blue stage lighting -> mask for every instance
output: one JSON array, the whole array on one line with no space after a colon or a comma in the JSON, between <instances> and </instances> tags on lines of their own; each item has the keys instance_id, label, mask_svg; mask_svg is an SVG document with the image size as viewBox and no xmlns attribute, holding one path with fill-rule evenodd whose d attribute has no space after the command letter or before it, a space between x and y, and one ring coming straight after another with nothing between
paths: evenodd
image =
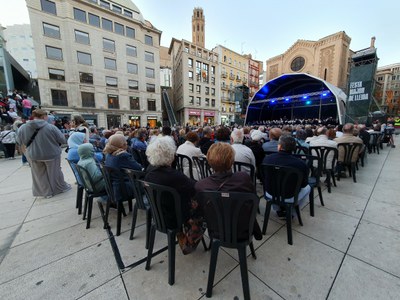
<instances>
[{"instance_id":1,"label":"blue stage lighting","mask_svg":"<svg viewBox=\"0 0 400 300\"><path fill-rule=\"evenodd\" d=\"M303 95L303 99L307 99L308 97L306 94L304 97Z\"/></svg>"},{"instance_id":2,"label":"blue stage lighting","mask_svg":"<svg viewBox=\"0 0 400 300\"><path fill-rule=\"evenodd\" d=\"M309 99L307 102L306 100L306 105L310 105L311 103L311 101Z\"/></svg>"},{"instance_id":3,"label":"blue stage lighting","mask_svg":"<svg viewBox=\"0 0 400 300\"><path fill-rule=\"evenodd\" d=\"M271 103L275 103L275 100L271 100Z\"/></svg>"},{"instance_id":4,"label":"blue stage lighting","mask_svg":"<svg viewBox=\"0 0 400 300\"><path fill-rule=\"evenodd\" d=\"M327 93L323 93L322 96L327 96Z\"/></svg>"},{"instance_id":5,"label":"blue stage lighting","mask_svg":"<svg viewBox=\"0 0 400 300\"><path fill-rule=\"evenodd\" d=\"M286 98L285 101L287 102L291 99L288 98Z\"/></svg>"}]
</instances>

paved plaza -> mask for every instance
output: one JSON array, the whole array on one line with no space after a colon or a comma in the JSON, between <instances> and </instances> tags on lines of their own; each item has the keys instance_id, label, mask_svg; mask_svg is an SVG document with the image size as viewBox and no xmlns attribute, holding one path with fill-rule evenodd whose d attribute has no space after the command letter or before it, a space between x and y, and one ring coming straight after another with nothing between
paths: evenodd
<instances>
[{"instance_id":1,"label":"paved plaza","mask_svg":"<svg viewBox=\"0 0 400 300\"><path fill-rule=\"evenodd\" d=\"M116 222L116 210L111 210L111 231L104 230L98 207L94 205L91 229L86 230L86 224L75 208L76 187L73 175L64 159L62 167L67 181L73 185L73 190L49 199L37 199L31 196L31 174L28 166L22 166L20 159L12 160L0 159L0 174L0 299L198 299L205 299L210 253L200 245L195 253L184 256L177 245L175 285L169 287L167 274L168 266L165 235L156 233L155 251L159 251L152 261L151 270L145 271L145 212L139 211L134 240L129 240L131 213L122 220L122 235L114 237ZM355 184L350 177L341 179L331 193L323 191L325 206L320 206L317 191L315 195L315 217L310 217L308 204L302 211L303 227L294 218L293 227L293 246L287 244L285 222L272 217L268 226L267 234L262 241L255 241L257 259L248 258L251 299L400 299L400 149L385 147L380 154L368 155L365 167L359 170ZM240 272L236 251L222 249L219 254L212 299L243 299ZM259 221L262 226L265 202L262 198Z\"/></svg>"}]
</instances>

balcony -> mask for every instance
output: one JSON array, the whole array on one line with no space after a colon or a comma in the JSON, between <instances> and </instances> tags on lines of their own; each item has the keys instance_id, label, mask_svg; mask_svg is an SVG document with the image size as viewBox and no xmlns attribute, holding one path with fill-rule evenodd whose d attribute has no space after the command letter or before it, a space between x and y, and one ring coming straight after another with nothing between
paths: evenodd
<instances>
[{"instance_id":1,"label":"balcony","mask_svg":"<svg viewBox=\"0 0 400 300\"><path fill-rule=\"evenodd\" d=\"M241 78L238 76L236 76L236 81L239 82L241 81Z\"/></svg>"},{"instance_id":2,"label":"balcony","mask_svg":"<svg viewBox=\"0 0 400 300\"><path fill-rule=\"evenodd\" d=\"M229 102L230 100L230 98L225 96L222 96L221 99L222 102Z\"/></svg>"},{"instance_id":3,"label":"balcony","mask_svg":"<svg viewBox=\"0 0 400 300\"><path fill-rule=\"evenodd\" d=\"M222 78L227 78L227 73L226 72L222 72L221 75Z\"/></svg>"},{"instance_id":4,"label":"balcony","mask_svg":"<svg viewBox=\"0 0 400 300\"><path fill-rule=\"evenodd\" d=\"M230 74L229 77L230 80L235 80L235 78L234 74Z\"/></svg>"},{"instance_id":5,"label":"balcony","mask_svg":"<svg viewBox=\"0 0 400 300\"><path fill-rule=\"evenodd\" d=\"M242 80L243 83L247 83L247 78L243 77Z\"/></svg>"},{"instance_id":6,"label":"balcony","mask_svg":"<svg viewBox=\"0 0 400 300\"><path fill-rule=\"evenodd\" d=\"M224 84L221 84L221 89L224 90L228 90L228 86Z\"/></svg>"}]
</instances>

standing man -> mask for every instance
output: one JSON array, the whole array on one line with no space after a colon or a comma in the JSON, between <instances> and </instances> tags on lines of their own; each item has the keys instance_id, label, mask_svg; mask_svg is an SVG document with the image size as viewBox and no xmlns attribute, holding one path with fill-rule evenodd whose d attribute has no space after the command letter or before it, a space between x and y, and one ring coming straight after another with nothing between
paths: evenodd
<instances>
[{"instance_id":1,"label":"standing man","mask_svg":"<svg viewBox=\"0 0 400 300\"><path fill-rule=\"evenodd\" d=\"M61 149L60 145L66 143L64 136L58 128L47 122L47 114L45 110L37 109L32 113L33 119L20 127L17 136L18 143L26 147L25 153L30 163L33 183L32 190L34 197L41 197L50 198L55 195L71 190L71 186L64 181L64 177L61 168Z\"/></svg>"}]
</instances>

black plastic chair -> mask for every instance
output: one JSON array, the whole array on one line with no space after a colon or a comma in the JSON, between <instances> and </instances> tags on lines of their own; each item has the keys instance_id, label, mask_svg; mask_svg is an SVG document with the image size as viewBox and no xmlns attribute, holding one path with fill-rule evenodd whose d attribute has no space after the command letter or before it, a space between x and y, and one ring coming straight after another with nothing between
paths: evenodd
<instances>
[{"instance_id":1,"label":"black plastic chair","mask_svg":"<svg viewBox=\"0 0 400 300\"><path fill-rule=\"evenodd\" d=\"M82 208L83 196L84 187L82 181L79 176L76 166L76 163L73 162L67 159L66 159L75 177L77 185L76 203L76 207L78 210L78 214L79 216L82 212Z\"/></svg>"},{"instance_id":2,"label":"black plastic chair","mask_svg":"<svg viewBox=\"0 0 400 300\"><path fill-rule=\"evenodd\" d=\"M209 273L207 286L206 297L211 298L219 249L221 247L232 248L238 250L239 262L241 273L244 299L250 299L250 294L248 278L246 247L249 245L253 258L256 258L252 240L254 223L259 202L259 198L254 193L225 192L209 191L199 193L196 197L204 208L205 218L207 222L208 230L211 240L211 253Z\"/></svg>"},{"instance_id":3,"label":"black plastic chair","mask_svg":"<svg viewBox=\"0 0 400 300\"><path fill-rule=\"evenodd\" d=\"M296 146L295 154L303 154L307 155L311 153L310 152L309 148L302 146L301 145L297 143Z\"/></svg>"},{"instance_id":4,"label":"black plastic chair","mask_svg":"<svg viewBox=\"0 0 400 300\"><path fill-rule=\"evenodd\" d=\"M338 146L339 157L338 161L338 171L337 180L340 181L340 175L341 171L345 169L347 167L349 171L349 176L353 176L353 181L356 182L356 165L359 153L361 149L362 145L363 144L357 143L339 143ZM341 159L342 158L343 159L339 161L340 158Z\"/></svg>"},{"instance_id":5,"label":"black plastic chair","mask_svg":"<svg viewBox=\"0 0 400 300\"><path fill-rule=\"evenodd\" d=\"M336 188L336 182L334 174L336 167L338 156L338 152L337 148L322 146L311 146L310 149L312 155L316 156L320 159L322 160L322 172L327 175L326 176L327 184L328 188L328 192L331 193L331 178L333 182L333 184ZM332 163L328 164L328 160L330 160L331 158L331 162Z\"/></svg>"},{"instance_id":6,"label":"black plastic chair","mask_svg":"<svg viewBox=\"0 0 400 300\"><path fill-rule=\"evenodd\" d=\"M318 156L308 155L304 155L294 154L294 156L299 158L303 160L307 165L309 169L308 183L311 188L309 196L310 208L310 215L314 217L314 188L317 187L319 197L321 205L324 206L322 191L322 186L320 179L322 175L322 160Z\"/></svg>"},{"instance_id":7,"label":"black plastic chair","mask_svg":"<svg viewBox=\"0 0 400 300\"><path fill-rule=\"evenodd\" d=\"M144 181L140 181L145 191L150 204L153 220L150 232L148 254L145 269L149 271L153 252L156 230L157 231L167 234L168 246L168 284L173 285L175 281L175 263L176 241L176 237L177 233L182 231L182 226L183 222L181 210L181 197L175 189L165 186ZM163 206L165 199L168 195L173 199L173 203L175 210L175 226L171 226L171 224L167 224L166 220L164 216Z\"/></svg>"},{"instance_id":8,"label":"black plastic chair","mask_svg":"<svg viewBox=\"0 0 400 300\"><path fill-rule=\"evenodd\" d=\"M213 173L213 171L211 167L208 163L207 159L204 157L199 157L193 156L192 159L195 170L196 169L198 176L199 180L202 179L203 179L209 176Z\"/></svg>"},{"instance_id":9,"label":"black plastic chair","mask_svg":"<svg viewBox=\"0 0 400 300\"><path fill-rule=\"evenodd\" d=\"M93 199L99 197L107 196L106 190L99 190L96 186L96 182L94 182L87 170L83 166L75 165L80 178L81 178L85 191L84 218L85 218L87 212L87 218L86 216L87 222L86 229L90 228L91 216L92 215ZM102 204L98 201L99 208L102 213L103 221L105 221L104 216L104 212Z\"/></svg>"},{"instance_id":10,"label":"black plastic chair","mask_svg":"<svg viewBox=\"0 0 400 300\"><path fill-rule=\"evenodd\" d=\"M149 240L151 224L151 211L150 206L147 202L147 198L145 198L144 192L141 183L137 180L143 180L145 176L146 172L129 169L121 169L129 177L130 183L133 188L134 194L136 201L133 207L132 222L130 236L130 240L132 240L134 236L135 226L136 228L137 215L138 209L146 211L146 250L149 246Z\"/></svg>"},{"instance_id":11,"label":"black plastic chair","mask_svg":"<svg viewBox=\"0 0 400 300\"><path fill-rule=\"evenodd\" d=\"M129 147L129 151L132 155L135 160L139 163L146 169L149 165L149 163L147 157L145 153L145 150L140 150Z\"/></svg>"},{"instance_id":12,"label":"black plastic chair","mask_svg":"<svg viewBox=\"0 0 400 300\"><path fill-rule=\"evenodd\" d=\"M373 150L374 153L378 153L379 156L380 152L379 151L382 138L382 134L379 132L372 132L374 133L370 133L370 148L371 152Z\"/></svg>"},{"instance_id":13,"label":"black plastic chair","mask_svg":"<svg viewBox=\"0 0 400 300\"><path fill-rule=\"evenodd\" d=\"M252 179L252 181L256 186L256 173L254 165L247 163L236 161L234 161L233 166L233 172L240 172L240 171L248 173Z\"/></svg>"},{"instance_id":14,"label":"black plastic chair","mask_svg":"<svg viewBox=\"0 0 400 300\"><path fill-rule=\"evenodd\" d=\"M193 175L193 164L192 159L188 156L181 154L176 154L175 157L175 161L176 169L180 171L182 173L186 175L184 169L185 171L185 167L188 167L189 175L188 177L194 180L195 179Z\"/></svg>"},{"instance_id":15,"label":"black plastic chair","mask_svg":"<svg viewBox=\"0 0 400 300\"><path fill-rule=\"evenodd\" d=\"M103 174L104 179L106 184L106 190L109 197L108 198L105 215L104 221L104 228L107 228L108 224L108 219L110 207L112 203L116 204L117 208L117 228L116 235L119 236L121 232L122 215L127 216L123 204L124 200L130 202L130 209L132 206L132 202L130 198L126 189L124 174L119 170L114 168L108 167L100 163L100 168ZM122 201L117 201L114 193L113 184L113 178L118 178L119 187L122 197Z\"/></svg>"},{"instance_id":16,"label":"black plastic chair","mask_svg":"<svg viewBox=\"0 0 400 300\"><path fill-rule=\"evenodd\" d=\"M268 185L270 189L268 190L264 190L264 196L267 191L272 197L272 199L265 198L267 202L264 218L264 222L262 232L265 236L272 204L275 204L286 209L286 221L288 242L291 246L293 244L292 231L292 207L295 207L296 212L300 225L303 226L298 203L298 195L301 188L301 184L303 180L303 173L299 170L294 168L275 165L264 164L261 166L264 179L268 178L269 182ZM285 199L289 199L293 197L293 201L289 202ZM265 183L263 188L266 189Z\"/></svg>"}]
</instances>

